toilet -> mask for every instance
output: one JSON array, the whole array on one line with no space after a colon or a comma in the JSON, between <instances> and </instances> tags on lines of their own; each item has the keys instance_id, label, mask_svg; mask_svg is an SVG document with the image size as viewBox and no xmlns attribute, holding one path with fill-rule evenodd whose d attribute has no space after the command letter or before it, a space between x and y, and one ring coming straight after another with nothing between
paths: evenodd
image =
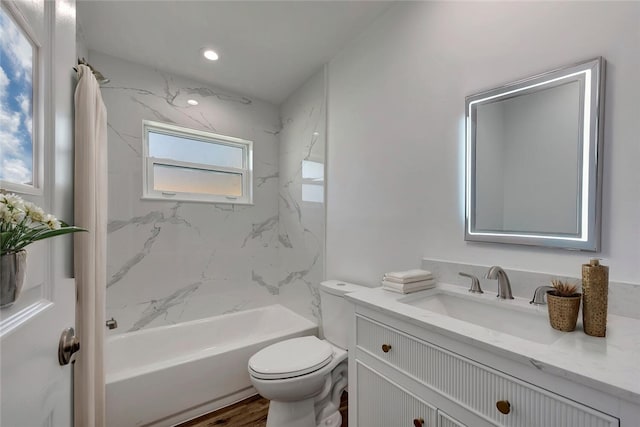
<instances>
[{"instance_id":1,"label":"toilet","mask_svg":"<svg viewBox=\"0 0 640 427\"><path fill-rule=\"evenodd\" d=\"M285 340L271 345L254 354L249 360L248 367L251 382L260 395L270 400L267 422L267 427L340 427L342 420L339 409L341 395L347 385L347 358L348 332L351 326L352 305L343 299L345 294L368 288L335 280L329 280L320 283L321 310L322 326L325 339L321 340L313 335Z\"/></svg>"}]
</instances>

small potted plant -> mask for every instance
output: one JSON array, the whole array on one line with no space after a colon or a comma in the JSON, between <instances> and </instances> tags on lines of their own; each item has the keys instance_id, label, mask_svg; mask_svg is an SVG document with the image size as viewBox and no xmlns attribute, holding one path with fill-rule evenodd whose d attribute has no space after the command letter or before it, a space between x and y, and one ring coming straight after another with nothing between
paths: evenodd
<instances>
[{"instance_id":1,"label":"small potted plant","mask_svg":"<svg viewBox=\"0 0 640 427\"><path fill-rule=\"evenodd\" d=\"M56 236L85 230L79 227L70 226L52 215L46 213L39 207L32 203L24 201L21 197L14 194L6 194L0 193L0 308L8 307L13 304L19 295L23 284L26 266L26 246L37 241Z\"/></svg>"},{"instance_id":2,"label":"small potted plant","mask_svg":"<svg viewBox=\"0 0 640 427\"><path fill-rule=\"evenodd\" d=\"M581 294L577 292L578 285L558 280L552 280L552 285L554 289L547 291L548 312L551 326L555 329L562 331L569 332L574 330L576 326L581 298Z\"/></svg>"}]
</instances>

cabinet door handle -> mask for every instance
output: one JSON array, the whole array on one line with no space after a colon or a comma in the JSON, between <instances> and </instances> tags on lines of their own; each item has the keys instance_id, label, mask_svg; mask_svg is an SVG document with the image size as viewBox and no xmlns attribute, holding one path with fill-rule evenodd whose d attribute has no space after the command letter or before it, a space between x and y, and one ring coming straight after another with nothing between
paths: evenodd
<instances>
[{"instance_id":1,"label":"cabinet door handle","mask_svg":"<svg viewBox=\"0 0 640 427\"><path fill-rule=\"evenodd\" d=\"M511 409L511 406L508 400L501 400L496 403L496 404L497 409L503 414L509 414Z\"/></svg>"},{"instance_id":2,"label":"cabinet door handle","mask_svg":"<svg viewBox=\"0 0 640 427\"><path fill-rule=\"evenodd\" d=\"M383 344L381 348L384 353L388 353L391 350L392 346L388 344Z\"/></svg>"},{"instance_id":3,"label":"cabinet door handle","mask_svg":"<svg viewBox=\"0 0 640 427\"><path fill-rule=\"evenodd\" d=\"M424 425L424 419L421 417L413 420L413 423L414 427L423 427Z\"/></svg>"}]
</instances>

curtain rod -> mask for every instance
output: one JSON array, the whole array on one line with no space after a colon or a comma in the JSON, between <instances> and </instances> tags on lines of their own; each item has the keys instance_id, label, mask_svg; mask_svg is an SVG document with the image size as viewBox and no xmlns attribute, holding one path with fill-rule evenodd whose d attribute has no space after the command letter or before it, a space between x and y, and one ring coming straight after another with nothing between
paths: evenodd
<instances>
[{"instance_id":1,"label":"curtain rod","mask_svg":"<svg viewBox=\"0 0 640 427\"><path fill-rule=\"evenodd\" d=\"M102 73L97 70L87 62L85 58L80 59L79 57L77 61L79 66L80 65L85 65L90 68L96 79L100 85L105 84L110 82L110 79L106 78ZM77 67L73 67L74 71L78 72L78 68Z\"/></svg>"}]
</instances>

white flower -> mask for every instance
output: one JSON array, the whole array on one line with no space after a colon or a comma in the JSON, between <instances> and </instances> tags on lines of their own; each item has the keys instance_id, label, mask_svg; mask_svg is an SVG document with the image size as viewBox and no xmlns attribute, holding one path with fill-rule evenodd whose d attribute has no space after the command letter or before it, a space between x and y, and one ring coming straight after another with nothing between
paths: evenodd
<instances>
[{"instance_id":1,"label":"white flower","mask_svg":"<svg viewBox=\"0 0 640 427\"><path fill-rule=\"evenodd\" d=\"M11 209L10 211L8 207L4 202L3 204L2 199L0 199L0 221L9 223L10 222L11 222L12 216Z\"/></svg>"},{"instance_id":2,"label":"white flower","mask_svg":"<svg viewBox=\"0 0 640 427\"><path fill-rule=\"evenodd\" d=\"M6 194L3 199L5 199L1 201L11 210L16 209L20 210L24 210L24 203L23 199L18 196L14 194Z\"/></svg>"},{"instance_id":3,"label":"white flower","mask_svg":"<svg viewBox=\"0 0 640 427\"><path fill-rule=\"evenodd\" d=\"M30 202L26 202L20 197L14 194L4 194L0 193L0 231L4 237L0 241L0 254L2 255L22 249L33 242L35 238L39 239L52 237L55 235L72 233L84 230L76 227L70 227L60 221L54 216L50 214L46 214L40 207ZM54 230L58 232L50 232Z\"/></svg>"},{"instance_id":4,"label":"white flower","mask_svg":"<svg viewBox=\"0 0 640 427\"><path fill-rule=\"evenodd\" d=\"M50 214L47 214L44 219L43 223L46 223L48 227L52 230L57 230L61 228L61 224L60 221Z\"/></svg>"},{"instance_id":5,"label":"white flower","mask_svg":"<svg viewBox=\"0 0 640 427\"><path fill-rule=\"evenodd\" d=\"M24 211L15 209L11 212L12 216L11 217L11 222L15 224L20 224L24 219L26 215Z\"/></svg>"},{"instance_id":6,"label":"white flower","mask_svg":"<svg viewBox=\"0 0 640 427\"><path fill-rule=\"evenodd\" d=\"M30 220L34 222L45 223L45 218L46 214L41 208L30 202L26 202L24 205L25 213L29 216Z\"/></svg>"}]
</instances>

